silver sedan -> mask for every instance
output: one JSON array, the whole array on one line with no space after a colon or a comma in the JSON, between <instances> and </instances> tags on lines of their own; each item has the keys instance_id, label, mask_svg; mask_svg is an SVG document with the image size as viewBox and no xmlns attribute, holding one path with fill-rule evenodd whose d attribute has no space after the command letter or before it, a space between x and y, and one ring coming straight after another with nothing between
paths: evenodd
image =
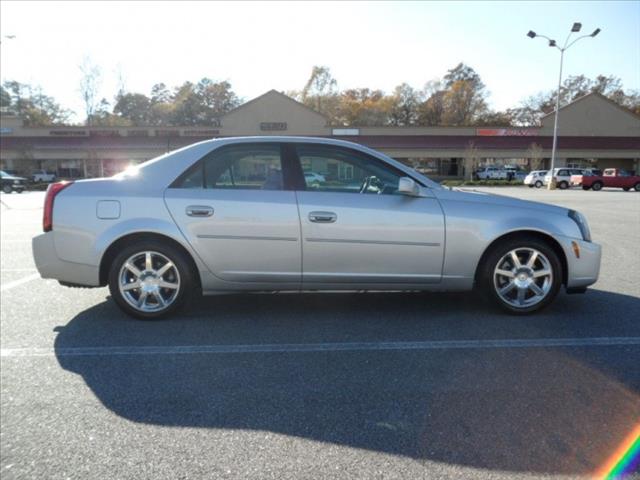
<instances>
[{"instance_id":1,"label":"silver sedan","mask_svg":"<svg viewBox=\"0 0 640 480\"><path fill-rule=\"evenodd\" d=\"M115 302L129 315L150 320L176 312L196 293L350 290L478 291L509 312L522 315L536 311L551 303L563 284L569 293L581 293L598 279L601 247L591 241L587 220L580 213L560 207L482 193L445 188L395 160L361 145L337 140L296 137L247 137L212 140L198 143L147 162L114 177L53 184L46 194L43 224L45 233L33 239L34 260L42 277L56 279L66 286L95 287L108 285Z\"/></svg>"}]
</instances>

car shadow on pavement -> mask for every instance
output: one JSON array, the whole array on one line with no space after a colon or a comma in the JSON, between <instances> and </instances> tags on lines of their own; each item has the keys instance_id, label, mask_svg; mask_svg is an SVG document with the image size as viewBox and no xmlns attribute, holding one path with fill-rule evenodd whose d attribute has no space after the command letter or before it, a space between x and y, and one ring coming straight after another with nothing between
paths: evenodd
<instances>
[{"instance_id":1,"label":"car shadow on pavement","mask_svg":"<svg viewBox=\"0 0 640 480\"><path fill-rule=\"evenodd\" d=\"M132 421L163 426L264 431L413 458L418 462L432 461L503 472L528 472L536 474L590 474L606 459L640 418L640 349L636 346L610 347L294 352L86 355L70 355L68 349L81 347L288 344L335 342L372 342L520 338L640 336L640 326L628 316L640 310L639 298L592 289L586 296L564 296L539 316L513 317L495 312L466 295L403 293L357 294L243 295L204 298L178 318L157 322L138 322L125 317L109 299L80 313L66 325L56 328L55 352L62 368L80 375L99 400L114 413Z\"/></svg>"}]
</instances>

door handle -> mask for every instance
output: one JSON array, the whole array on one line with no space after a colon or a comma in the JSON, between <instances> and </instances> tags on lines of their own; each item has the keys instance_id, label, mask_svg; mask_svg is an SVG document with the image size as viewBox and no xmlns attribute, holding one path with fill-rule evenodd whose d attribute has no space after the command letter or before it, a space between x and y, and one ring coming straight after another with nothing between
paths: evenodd
<instances>
[{"instance_id":1,"label":"door handle","mask_svg":"<svg viewBox=\"0 0 640 480\"><path fill-rule=\"evenodd\" d=\"M318 223L333 223L337 220L337 216L334 212L318 211L313 211L315 212L310 212L308 217L311 222Z\"/></svg>"},{"instance_id":2,"label":"door handle","mask_svg":"<svg viewBox=\"0 0 640 480\"><path fill-rule=\"evenodd\" d=\"M207 206L203 206L194 205L186 207L186 215L194 217L211 217L214 213L214 208Z\"/></svg>"}]
</instances>

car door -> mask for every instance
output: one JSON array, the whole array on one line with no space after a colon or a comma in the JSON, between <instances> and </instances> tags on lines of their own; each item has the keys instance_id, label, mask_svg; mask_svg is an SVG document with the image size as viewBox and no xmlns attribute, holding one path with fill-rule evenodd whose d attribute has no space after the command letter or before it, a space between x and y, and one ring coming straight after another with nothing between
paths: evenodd
<instances>
[{"instance_id":1,"label":"car door","mask_svg":"<svg viewBox=\"0 0 640 480\"><path fill-rule=\"evenodd\" d=\"M444 220L441 208L436 198L425 187L426 197L411 197L397 193L399 179L407 175L383 161L356 150L338 146L300 143L295 146L300 170L317 172L324 177L324 181L304 184L303 189L296 191L301 222L303 257L303 288L311 288L319 283L339 286L347 283L371 284L433 283L441 281L444 250Z\"/></svg>"},{"instance_id":2,"label":"car door","mask_svg":"<svg viewBox=\"0 0 640 480\"><path fill-rule=\"evenodd\" d=\"M173 218L185 236L212 273L221 279L236 282L291 282L299 284L301 277L300 223L294 190L287 187L288 175L283 164L282 145L278 143L241 143L220 147L206 156L181 176L165 193L165 201Z\"/></svg>"}]
</instances>

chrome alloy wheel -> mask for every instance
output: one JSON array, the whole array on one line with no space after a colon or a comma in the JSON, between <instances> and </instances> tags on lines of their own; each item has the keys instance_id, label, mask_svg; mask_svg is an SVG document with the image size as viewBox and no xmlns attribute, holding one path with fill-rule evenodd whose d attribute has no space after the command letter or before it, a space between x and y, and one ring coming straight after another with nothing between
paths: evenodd
<instances>
[{"instance_id":1,"label":"chrome alloy wheel","mask_svg":"<svg viewBox=\"0 0 640 480\"><path fill-rule=\"evenodd\" d=\"M553 285L553 271L550 263L544 254L533 248L516 248L503 256L497 264L494 270L494 288L500 299L509 305L516 308L526 308L538 304L547 296Z\"/></svg>"},{"instance_id":2,"label":"chrome alloy wheel","mask_svg":"<svg viewBox=\"0 0 640 480\"><path fill-rule=\"evenodd\" d=\"M152 251L145 251L134 254L124 262L119 272L118 279L119 291L127 303L137 310L144 312L156 312L165 309L174 302L180 289L180 276L178 270L172 261L163 254Z\"/></svg>"}]
</instances>

